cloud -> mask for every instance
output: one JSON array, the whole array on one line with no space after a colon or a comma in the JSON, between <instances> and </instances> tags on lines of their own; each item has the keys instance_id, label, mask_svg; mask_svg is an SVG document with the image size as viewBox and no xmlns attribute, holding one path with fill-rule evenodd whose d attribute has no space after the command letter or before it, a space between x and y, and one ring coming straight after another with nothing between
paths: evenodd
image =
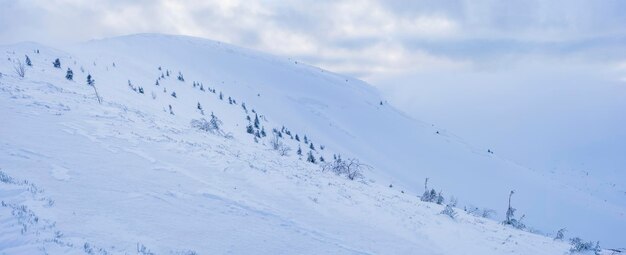
<instances>
[{"instance_id":1,"label":"cloud","mask_svg":"<svg viewBox=\"0 0 626 255\"><path fill-rule=\"evenodd\" d=\"M626 9L626 3L617 0L599 1L572 0L564 1L515 0L503 2L487 0L421 0L408 2L399 0L381 1L367 0L319 1L261 1L146 0L130 1L108 0L83 1L77 0L3 1L0 13L0 44L29 40L59 44L133 33L148 32L179 34L210 38L297 59L335 71L356 75L361 78L436 68L451 70L480 66L499 65L507 58L532 54L560 56L578 54L585 58L605 60L617 55L623 58L626 38L626 16L621 10Z\"/></svg>"}]
</instances>

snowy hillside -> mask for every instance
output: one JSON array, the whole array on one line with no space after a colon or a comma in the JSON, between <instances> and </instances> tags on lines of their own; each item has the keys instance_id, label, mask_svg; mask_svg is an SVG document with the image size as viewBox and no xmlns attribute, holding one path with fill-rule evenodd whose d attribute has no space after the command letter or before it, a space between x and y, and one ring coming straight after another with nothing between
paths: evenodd
<instances>
[{"instance_id":1,"label":"snowy hillside","mask_svg":"<svg viewBox=\"0 0 626 255\"><path fill-rule=\"evenodd\" d=\"M409 118L385 103L378 92L364 82L332 73L288 59L282 59L216 42L188 37L143 34L88 42L58 50L31 42L2 47L4 58L0 63L0 111L4 121L0 131L0 254L85 254L195 254L303 254L564 254L572 247L566 242L501 225L510 189L516 191L513 200L517 218L525 213L524 223L553 237L559 228L567 228L566 238L579 236L586 240L602 240L602 246L620 248L626 226L626 202L623 183L592 193L509 162L430 125ZM455 219L441 214L444 205L420 201L426 177L429 187L442 192L448 204L452 195L459 201ZM361 176L352 172L338 175L321 167L340 156L345 162L351 159L362 163ZM476 217L462 211L476 206L497 211L488 218ZM33 66L26 66L23 79L13 70L17 60L25 63L27 54ZM101 103L85 77L92 75ZM211 129L212 115L218 119L219 130ZM68 67L73 71L73 80L66 79ZM53 67L54 59L59 58L60 68Z\"/></svg>"}]
</instances>

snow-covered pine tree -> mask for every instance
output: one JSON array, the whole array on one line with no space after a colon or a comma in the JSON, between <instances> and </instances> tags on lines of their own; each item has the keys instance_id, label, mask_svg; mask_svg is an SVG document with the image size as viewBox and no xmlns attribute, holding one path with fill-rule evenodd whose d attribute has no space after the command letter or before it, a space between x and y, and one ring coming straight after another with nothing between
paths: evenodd
<instances>
[{"instance_id":1,"label":"snow-covered pine tree","mask_svg":"<svg viewBox=\"0 0 626 255\"><path fill-rule=\"evenodd\" d=\"M93 86L95 83L95 81L90 74L88 74L87 79L87 84L91 86Z\"/></svg>"},{"instance_id":2,"label":"snow-covered pine tree","mask_svg":"<svg viewBox=\"0 0 626 255\"><path fill-rule=\"evenodd\" d=\"M430 190L429 190L427 185L429 178L425 178L425 185L424 183L425 190L421 198L421 201L428 202L432 201L432 199L431 195Z\"/></svg>"},{"instance_id":3,"label":"snow-covered pine tree","mask_svg":"<svg viewBox=\"0 0 626 255\"><path fill-rule=\"evenodd\" d=\"M504 222L502 223L509 225L511 225L514 218L514 214L516 209L511 206L511 200L513 193L514 195L514 190L511 190L509 196L508 204L508 208L506 212L506 218Z\"/></svg>"},{"instance_id":4,"label":"snow-covered pine tree","mask_svg":"<svg viewBox=\"0 0 626 255\"><path fill-rule=\"evenodd\" d=\"M315 164L316 162L316 160L314 156L313 155L312 151L309 151L308 153L307 160L308 162L313 163Z\"/></svg>"},{"instance_id":5,"label":"snow-covered pine tree","mask_svg":"<svg viewBox=\"0 0 626 255\"><path fill-rule=\"evenodd\" d=\"M95 93L97 98L98 102L101 103L101 98L100 98L95 85L95 81L90 74L88 74L87 79L87 84L92 87L93 87Z\"/></svg>"},{"instance_id":6,"label":"snow-covered pine tree","mask_svg":"<svg viewBox=\"0 0 626 255\"><path fill-rule=\"evenodd\" d=\"M73 72L69 67L66 72L66 74L65 78L68 80L73 80Z\"/></svg>"},{"instance_id":7,"label":"snow-covered pine tree","mask_svg":"<svg viewBox=\"0 0 626 255\"><path fill-rule=\"evenodd\" d=\"M436 203L440 205L443 204L444 200L444 198L441 191L437 194L436 201Z\"/></svg>"}]
</instances>

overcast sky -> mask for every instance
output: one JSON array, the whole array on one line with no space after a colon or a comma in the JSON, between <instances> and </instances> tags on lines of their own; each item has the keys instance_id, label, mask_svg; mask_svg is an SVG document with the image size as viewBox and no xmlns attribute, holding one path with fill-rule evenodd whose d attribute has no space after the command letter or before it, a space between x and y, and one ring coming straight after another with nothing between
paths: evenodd
<instances>
[{"instance_id":1,"label":"overcast sky","mask_svg":"<svg viewBox=\"0 0 626 255\"><path fill-rule=\"evenodd\" d=\"M0 0L0 44L33 41L57 45L126 34L149 32L189 35L213 39L296 59L337 72L364 79L380 89L390 102L419 119L439 125L460 134L475 145L489 147L513 159L540 166L553 161L568 161L567 166L586 163L581 155L585 155L599 167L617 168L626 152L626 102L626 0L505 0L324 1L278 1L142 0L132 1L110 0Z\"/></svg>"},{"instance_id":2,"label":"overcast sky","mask_svg":"<svg viewBox=\"0 0 626 255\"><path fill-rule=\"evenodd\" d=\"M386 75L430 69L480 68L485 69L501 67L502 61L508 61L521 55L545 55L599 61L614 61L616 65L626 54L623 50L626 43L626 2L618 0L573 0L551 1L518 0L502 1L484 0L350 1L279 1L143 0L131 1L109 0L0 0L0 43L4 44L28 40L50 43L73 42L139 32L154 32L190 35L214 39L281 55L299 58L307 62L338 72L350 74L365 79Z\"/></svg>"}]
</instances>

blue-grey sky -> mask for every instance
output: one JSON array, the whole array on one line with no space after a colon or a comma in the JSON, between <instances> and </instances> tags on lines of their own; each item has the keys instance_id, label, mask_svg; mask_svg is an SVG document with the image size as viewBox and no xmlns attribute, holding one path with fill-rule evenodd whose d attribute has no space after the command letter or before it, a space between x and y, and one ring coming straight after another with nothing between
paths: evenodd
<instances>
[{"instance_id":1,"label":"blue-grey sky","mask_svg":"<svg viewBox=\"0 0 626 255\"><path fill-rule=\"evenodd\" d=\"M55 45L126 34L148 32L179 34L209 38L296 59L337 72L355 76L369 82L380 89L390 102L417 118L430 122L459 134L476 146L488 147L513 160L538 168L617 169L626 164L623 156L626 152L626 86L626 1L618 0L426 0L404 1L341 0L284 1L136 0L0 0L0 44L30 40Z\"/></svg>"}]
</instances>

